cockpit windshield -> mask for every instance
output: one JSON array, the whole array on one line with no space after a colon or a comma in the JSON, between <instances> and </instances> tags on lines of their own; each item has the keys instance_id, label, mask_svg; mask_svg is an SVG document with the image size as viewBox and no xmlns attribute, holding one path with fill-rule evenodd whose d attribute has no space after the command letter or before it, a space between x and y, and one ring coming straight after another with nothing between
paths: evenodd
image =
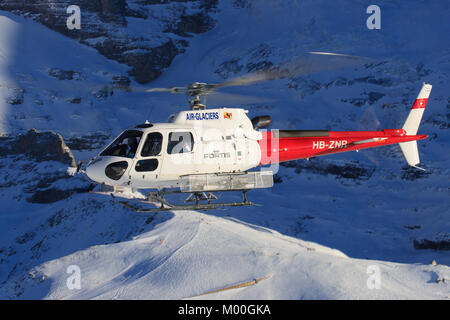
<instances>
[{"instance_id":1,"label":"cockpit windshield","mask_svg":"<svg viewBox=\"0 0 450 320\"><path fill-rule=\"evenodd\" d=\"M143 133L137 130L127 130L120 135L115 141L100 154L100 156L116 156L123 157L134 158Z\"/></svg>"}]
</instances>

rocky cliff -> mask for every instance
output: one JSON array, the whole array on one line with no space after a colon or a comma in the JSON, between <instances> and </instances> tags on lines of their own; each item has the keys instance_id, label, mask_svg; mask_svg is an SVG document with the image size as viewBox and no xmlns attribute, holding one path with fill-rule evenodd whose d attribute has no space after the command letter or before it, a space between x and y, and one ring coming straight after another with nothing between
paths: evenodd
<instances>
[{"instance_id":1,"label":"rocky cliff","mask_svg":"<svg viewBox=\"0 0 450 320\"><path fill-rule=\"evenodd\" d=\"M71 0L5 0L0 3L0 10L5 10L34 20L41 23L50 28L96 49L107 58L117 61L130 67L129 74L138 82L143 84L151 81L158 77L171 63L175 56L185 51L192 35L206 32L214 26L214 14L216 10L217 0L202 0L196 1L186 0ZM73 12L67 13L67 8L73 4L79 7L81 12L80 23L80 29L74 29L70 30L67 26L67 21Z\"/></svg>"}]
</instances>

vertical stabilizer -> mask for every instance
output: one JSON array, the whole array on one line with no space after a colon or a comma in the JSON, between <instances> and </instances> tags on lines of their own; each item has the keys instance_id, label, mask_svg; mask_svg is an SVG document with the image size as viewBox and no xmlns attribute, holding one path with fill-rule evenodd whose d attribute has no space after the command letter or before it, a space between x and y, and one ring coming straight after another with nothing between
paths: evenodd
<instances>
[{"instance_id":1,"label":"vertical stabilizer","mask_svg":"<svg viewBox=\"0 0 450 320\"><path fill-rule=\"evenodd\" d=\"M410 112L404 124L403 128L406 132L407 135L416 135L426 106L429 98L432 87L432 85L424 83L421 89L417 98L414 103Z\"/></svg>"},{"instance_id":2,"label":"vertical stabilizer","mask_svg":"<svg viewBox=\"0 0 450 320\"><path fill-rule=\"evenodd\" d=\"M414 103L410 112L404 124L403 128L406 132L406 135L416 135L431 91L432 85L424 83L421 89L417 98ZM420 161L418 150L417 141L410 141L408 142L403 142L399 144L408 164L416 168Z\"/></svg>"}]
</instances>

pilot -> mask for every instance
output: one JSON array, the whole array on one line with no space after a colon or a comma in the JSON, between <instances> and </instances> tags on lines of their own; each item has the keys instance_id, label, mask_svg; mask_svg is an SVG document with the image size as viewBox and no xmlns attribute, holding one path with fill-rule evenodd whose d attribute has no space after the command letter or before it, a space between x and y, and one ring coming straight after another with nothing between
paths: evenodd
<instances>
[{"instance_id":1,"label":"pilot","mask_svg":"<svg viewBox=\"0 0 450 320\"><path fill-rule=\"evenodd\" d=\"M150 150L151 150L151 155L155 155L154 156L158 155L161 149L161 141L157 140L153 140L152 143Z\"/></svg>"},{"instance_id":2,"label":"pilot","mask_svg":"<svg viewBox=\"0 0 450 320\"><path fill-rule=\"evenodd\" d=\"M128 148L126 144L120 143L118 144L112 148L113 152L112 150L111 155L116 156L126 156L126 154L127 148Z\"/></svg>"},{"instance_id":3,"label":"pilot","mask_svg":"<svg viewBox=\"0 0 450 320\"><path fill-rule=\"evenodd\" d=\"M127 155L130 158L134 158L138 145L138 143L136 137L131 137L129 138L128 139L129 151Z\"/></svg>"}]
</instances>

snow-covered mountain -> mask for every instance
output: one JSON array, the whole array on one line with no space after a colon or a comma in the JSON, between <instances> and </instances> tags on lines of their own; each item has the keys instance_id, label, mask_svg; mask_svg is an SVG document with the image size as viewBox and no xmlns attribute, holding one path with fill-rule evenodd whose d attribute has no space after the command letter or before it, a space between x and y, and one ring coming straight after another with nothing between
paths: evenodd
<instances>
[{"instance_id":1,"label":"snow-covered mountain","mask_svg":"<svg viewBox=\"0 0 450 320\"><path fill-rule=\"evenodd\" d=\"M15 13L0 10L0 197L2 205L0 212L0 297L4 299L128 299L181 299L259 278L269 277L251 286L198 297L216 299L371 299L404 298L449 299L450 229L448 152L450 105L450 41L447 35L450 6L446 1L381 1L381 30L366 29L368 1L243 1L214 1L206 10L201 1L164 1L163 5L147 1L126 1L127 10L143 11L146 15L119 14L120 20L110 19L103 37L118 41L113 32L121 32L131 49L142 33L140 26L159 26L148 39L182 39L189 42L160 68L162 74L149 84L154 87L182 85L196 81L217 82L285 61L308 51L336 52L371 57L376 62L362 66L230 89L226 92L261 97L268 101L246 104L251 116L271 114L272 128L354 130L401 127L423 81L434 85L419 132L430 137L418 143L424 172L407 167L398 146L281 164L274 188L248 192L251 200L263 206L201 212L182 211L153 214L136 213L103 196L86 193L93 187L83 174L74 174L74 162L91 158L122 129L143 121L162 122L187 104L184 97L130 91L141 86L142 79L132 74L128 61L112 58L113 52L120 56L125 48L105 54L87 30L85 36L72 38L43 25L45 16L31 8L0 7ZM195 34L181 35L160 26L162 21L181 28L179 16L194 16L201 10L212 24ZM68 289L69 267L75 265L81 270L81 289ZM370 288L371 270L380 271L380 289ZM226 103L207 99L210 106ZM90 19L100 19L91 7ZM153 43L145 43L145 50L151 50ZM42 146L24 150L21 146ZM241 195L226 195L237 200Z\"/></svg>"},{"instance_id":2,"label":"snow-covered mountain","mask_svg":"<svg viewBox=\"0 0 450 320\"><path fill-rule=\"evenodd\" d=\"M186 0L166 1L152 0L148 1L136 0L72 0L3 0L0 4L0 10L6 10L41 23L49 28L76 40L86 45L97 49L103 56L128 66L128 73L134 77L139 83L147 83L158 77L164 69L169 66L175 56L184 52L192 35L208 31L214 26L214 15L216 10L217 0ZM67 28L67 22L72 23L70 17L73 12L70 6L77 6L80 10L81 28Z\"/></svg>"}]
</instances>

